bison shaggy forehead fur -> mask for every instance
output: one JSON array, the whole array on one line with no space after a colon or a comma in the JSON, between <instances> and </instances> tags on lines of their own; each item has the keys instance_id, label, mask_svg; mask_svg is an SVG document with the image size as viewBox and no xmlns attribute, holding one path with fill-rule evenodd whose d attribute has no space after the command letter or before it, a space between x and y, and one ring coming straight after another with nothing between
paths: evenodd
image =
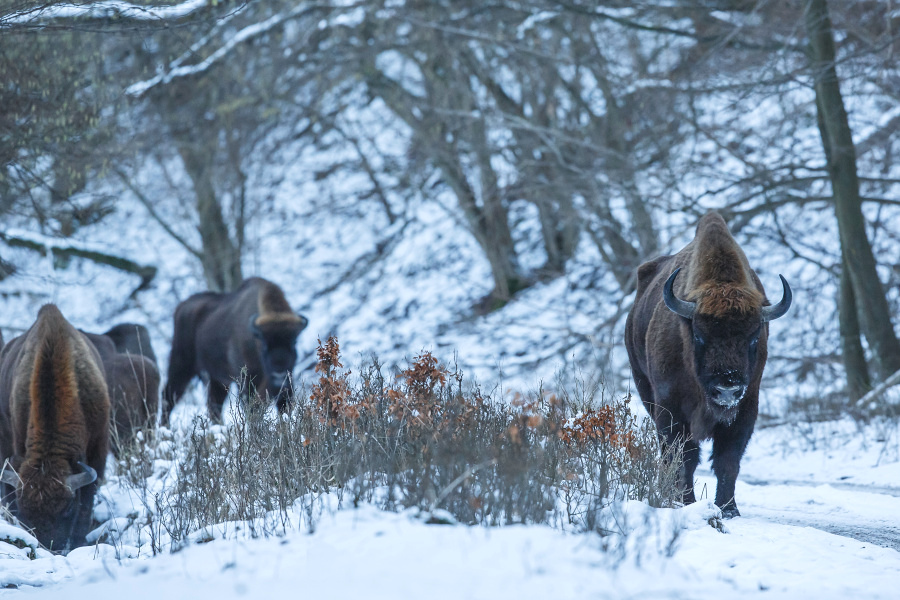
<instances>
[{"instance_id":1,"label":"bison shaggy forehead fur","mask_svg":"<svg viewBox=\"0 0 900 600\"><path fill-rule=\"evenodd\" d=\"M765 300L764 295L746 283L737 284L733 283L718 283L714 281L706 281L690 292L688 299L697 303L697 313L703 315L715 318L724 319L737 315L747 315L758 314Z\"/></svg>"},{"instance_id":2,"label":"bison shaggy forehead fur","mask_svg":"<svg viewBox=\"0 0 900 600\"><path fill-rule=\"evenodd\" d=\"M285 297L281 288L266 281L270 285L260 285L257 297L257 317L254 322L259 327L267 326L284 327L291 329L301 329L305 324L305 319L293 312Z\"/></svg>"}]
</instances>

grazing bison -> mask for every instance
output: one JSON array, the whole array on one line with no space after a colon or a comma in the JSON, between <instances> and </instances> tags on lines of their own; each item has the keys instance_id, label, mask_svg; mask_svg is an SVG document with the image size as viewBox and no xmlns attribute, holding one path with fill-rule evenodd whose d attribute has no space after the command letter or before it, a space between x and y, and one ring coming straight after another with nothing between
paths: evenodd
<instances>
[{"instance_id":1,"label":"grazing bison","mask_svg":"<svg viewBox=\"0 0 900 600\"><path fill-rule=\"evenodd\" d=\"M208 412L213 421L220 422L223 405L231 382L239 381L242 400L247 403L252 388L275 399L279 410L285 412L293 395L291 375L297 356L295 345L298 335L307 325L307 319L293 312L280 288L267 280L254 277L244 281L236 291L224 294L209 292L195 294L177 306L174 316L174 332L167 381L164 391L164 422L194 376L200 376L208 382ZM246 367L246 382L241 376Z\"/></svg>"},{"instance_id":2,"label":"grazing bison","mask_svg":"<svg viewBox=\"0 0 900 600\"><path fill-rule=\"evenodd\" d=\"M98 352L85 336L68 323L55 305L45 305L40 309L36 322L25 334L10 341L0 354L0 461L10 461L0 474L4 498L9 502L13 513L26 525L32 528L39 541L52 550L64 552L83 543L89 530L98 477L103 478L109 439L109 401L103 368Z\"/></svg>"},{"instance_id":3,"label":"grazing bison","mask_svg":"<svg viewBox=\"0 0 900 600\"><path fill-rule=\"evenodd\" d=\"M694 503L693 476L699 461L699 440L713 438L712 467L717 477L716 502L726 517L740 516L733 494L740 461L753 431L758 411L759 386L767 356L768 322L785 315L791 303L791 288L782 276L783 298L777 305L769 307L762 284L720 215L710 212L699 221L694 240L674 256L662 256L639 266L636 299L626 321L625 342L637 390L663 441L669 445L684 441L683 465L680 474L684 503Z\"/></svg>"},{"instance_id":4,"label":"grazing bison","mask_svg":"<svg viewBox=\"0 0 900 600\"><path fill-rule=\"evenodd\" d=\"M160 376L147 329L140 324L124 323L114 327L102 335L85 333L99 352L104 367L111 406L111 414L113 429L110 446L114 454L118 456L122 447L132 439L136 432L147 427L155 420L158 403Z\"/></svg>"}]
</instances>

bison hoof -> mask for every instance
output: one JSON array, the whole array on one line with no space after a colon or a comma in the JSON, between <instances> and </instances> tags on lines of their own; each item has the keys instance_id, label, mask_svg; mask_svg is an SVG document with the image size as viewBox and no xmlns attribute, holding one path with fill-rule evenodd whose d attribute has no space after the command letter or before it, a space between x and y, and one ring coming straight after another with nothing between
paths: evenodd
<instances>
[{"instance_id":1,"label":"bison hoof","mask_svg":"<svg viewBox=\"0 0 900 600\"><path fill-rule=\"evenodd\" d=\"M722 511L722 517L725 519L731 519L740 516L740 513L736 506L737 505L727 505L721 509Z\"/></svg>"}]
</instances>

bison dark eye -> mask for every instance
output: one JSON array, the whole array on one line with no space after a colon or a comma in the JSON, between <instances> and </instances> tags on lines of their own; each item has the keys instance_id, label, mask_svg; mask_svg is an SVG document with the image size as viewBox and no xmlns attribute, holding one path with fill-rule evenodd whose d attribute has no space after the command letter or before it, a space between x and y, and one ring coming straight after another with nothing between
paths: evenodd
<instances>
[{"instance_id":1,"label":"bison dark eye","mask_svg":"<svg viewBox=\"0 0 900 600\"><path fill-rule=\"evenodd\" d=\"M701 346L705 344L705 339L704 341L703 337L698 334L694 333L694 341L697 345Z\"/></svg>"}]
</instances>

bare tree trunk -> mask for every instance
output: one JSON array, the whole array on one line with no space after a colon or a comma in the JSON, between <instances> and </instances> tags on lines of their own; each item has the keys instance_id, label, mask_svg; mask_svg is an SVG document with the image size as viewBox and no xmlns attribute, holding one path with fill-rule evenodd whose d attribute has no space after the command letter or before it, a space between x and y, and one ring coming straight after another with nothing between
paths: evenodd
<instances>
[{"instance_id":1,"label":"bare tree trunk","mask_svg":"<svg viewBox=\"0 0 900 600\"><path fill-rule=\"evenodd\" d=\"M881 376L885 377L900 369L900 345L892 325L891 316L883 287L878 277L875 259L867 236L866 225L862 210L855 150L836 71L834 38L826 0L808 0L805 9L805 21L810 44L810 58L814 77L819 127L827 159L845 267L852 285L854 298L859 301L862 329L872 349Z\"/></svg>"},{"instance_id":2,"label":"bare tree trunk","mask_svg":"<svg viewBox=\"0 0 900 600\"><path fill-rule=\"evenodd\" d=\"M839 326L842 350L842 357L847 379L847 387L850 400L855 403L872 388L863 347L861 343L857 305L847 264L844 260L840 280L839 315Z\"/></svg>"},{"instance_id":3,"label":"bare tree trunk","mask_svg":"<svg viewBox=\"0 0 900 600\"><path fill-rule=\"evenodd\" d=\"M564 273L566 264L576 249L582 228L572 198L572 190L566 184L557 167L550 160L542 159L534 168L535 173L528 181L528 188L522 190L522 194L538 208L543 243L547 258L541 270L546 277ZM541 90L522 90L528 94L527 101L535 109L536 117L527 117L522 105L526 100L515 100L508 95L487 68L483 66L471 51L463 49L460 53L466 69L480 81L490 93L502 114L511 118L514 123L528 122L533 119L544 132L554 129L556 125L552 120L553 109L547 105L554 96L552 86L556 73L550 74L543 80L548 89ZM534 157L534 150L543 148L551 141L527 127L512 126L510 130L516 141L516 145L527 156Z\"/></svg>"},{"instance_id":4,"label":"bare tree trunk","mask_svg":"<svg viewBox=\"0 0 900 600\"><path fill-rule=\"evenodd\" d=\"M371 65L369 70L371 74L367 81L370 91L375 94L424 141L429 151L429 155L458 200L467 224L489 263L494 282L491 300L504 304L515 293L527 285L518 263L509 223L508 210L497 181L496 174L490 163L491 158L483 120L476 120L469 129L469 141L474 148L480 172L480 204L476 191L467 178L460 161L459 151L454 142L449 142L442 126L431 119L416 116L417 100Z\"/></svg>"},{"instance_id":5,"label":"bare tree trunk","mask_svg":"<svg viewBox=\"0 0 900 600\"><path fill-rule=\"evenodd\" d=\"M546 277L565 273L566 264L573 254L577 246L581 230L571 198L560 196L556 198L537 198L531 199L538 209L544 248L547 256L542 272ZM552 177L552 169L548 169L547 178Z\"/></svg>"},{"instance_id":6,"label":"bare tree trunk","mask_svg":"<svg viewBox=\"0 0 900 600\"><path fill-rule=\"evenodd\" d=\"M201 238L202 250L201 260L208 288L212 291L223 292L235 290L242 282L241 253L240 246L232 241L213 182L213 167L212 162L215 151L194 140L186 140L176 133L176 143L187 173L192 181L196 197L197 211L199 220L198 229Z\"/></svg>"},{"instance_id":7,"label":"bare tree trunk","mask_svg":"<svg viewBox=\"0 0 900 600\"><path fill-rule=\"evenodd\" d=\"M604 129L606 142L610 151L609 159L611 176L619 180L631 218L639 249L641 262L654 257L659 253L659 240L652 218L639 191L635 178L635 172L632 163L631 149L626 133L625 124L628 120L621 109L620 102L614 92L614 88L606 77L605 70L599 73L595 70L595 75L606 102L607 116ZM630 293L630 288L624 292Z\"/></svg>"},{"instance_id":8,"label":"bare tree trunk","mask_svg":"<svg viewBox=\"0 0 900 600\"><path fill-rule=\"evenodd\" d=\"M482 161L482 206L478 205L475 192L470 185L457 161L445 151L437 163L447 182L453 190L462 209L469 227L490 265L494 282L494 289L490 295L500 303L508 301L515 292L525 286L520 272L515 252L506 209L495 183L485 180L486 172L494 173L489 167L485 168Z\"/></svg>"}]
</instances>

